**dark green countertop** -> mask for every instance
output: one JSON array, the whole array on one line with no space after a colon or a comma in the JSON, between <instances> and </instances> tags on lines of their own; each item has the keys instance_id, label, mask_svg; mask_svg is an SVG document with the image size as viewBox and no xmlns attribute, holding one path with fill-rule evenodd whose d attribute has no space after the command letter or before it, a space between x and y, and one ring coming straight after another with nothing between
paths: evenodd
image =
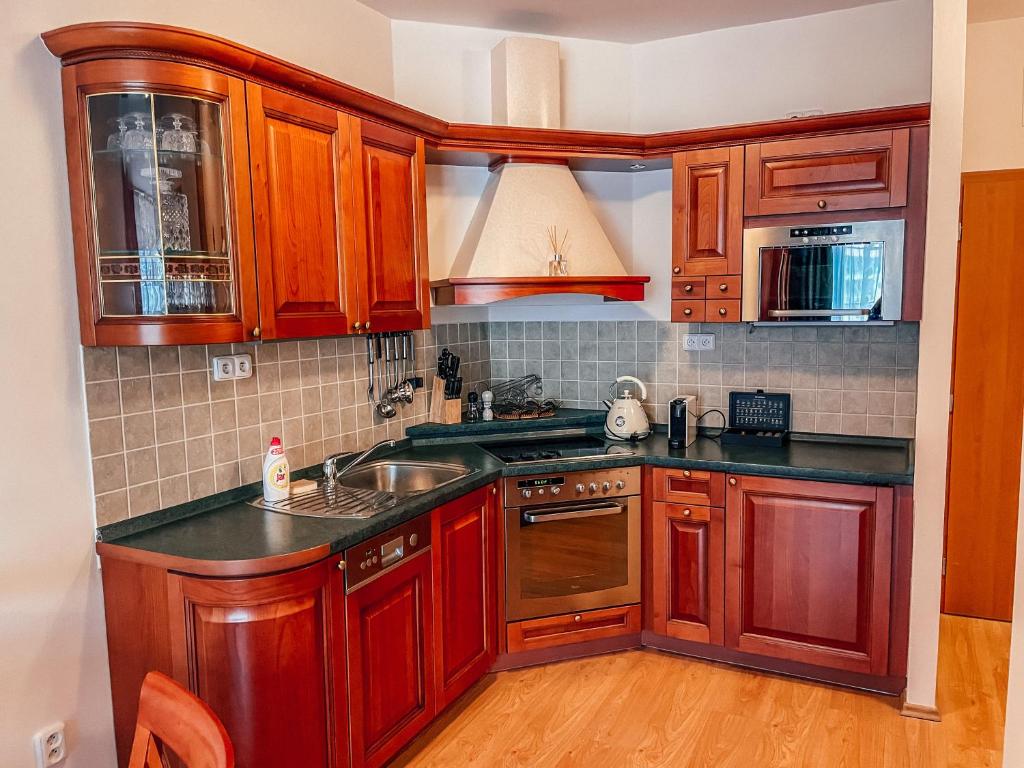
<instances>
[{"instance_id":1,"label":"dark green countertop","mask_svg":"<svg viewBox=\"0 0 1024 768\"><path fill-rule=\"evenodd\" d=\"M436 432L423 444L406 442L392 457L462 464L475 470L467 477L399 503L395 508L366 519L330 519L302 517L256 509L244 501L260 493L255 485L100 528L97 533L102 553L164 563L165 567L196 573L218 573L218 564L231 563L230 574L266 572L317 560L345 549L501 477L592 468L642 464L871 485L905 485L913 483L913 445L909 440L810 435L795 435L789 444L780 448L726 445L702 436L685 449L669 449L666 434L657 433L635 446L607 441L609 455L571 466L564 460L506 466L473 442L473 437L449 427L449 440L437 442L445 434ZM615 454L628 450L636 451L631 455Z\"/></svg>"},{"instance_id":2,"label":"dark green countertop","mask_svg":"<svg viewBox=\"0 0 1024 768\"><path fill-rule=\"evenodd\" d=\"M448 425L428 422L410 427L406 430L407 437L417 441L433 438L447 438L486 435L509 435L521 432L570 428L596 428L603 427L607 412L602 410L560 408L554 416L536 419L514 420L494 420L487 422L464 422Z\"/></svg>"}]
</instances>

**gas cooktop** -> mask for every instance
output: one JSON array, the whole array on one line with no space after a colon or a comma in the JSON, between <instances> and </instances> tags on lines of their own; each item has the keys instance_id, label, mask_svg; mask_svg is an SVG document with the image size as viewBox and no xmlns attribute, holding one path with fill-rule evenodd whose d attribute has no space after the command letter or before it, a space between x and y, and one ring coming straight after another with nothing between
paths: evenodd
<instances>
[{"instance_id":1,"label":"gas cooktop","mask_svg":"<svg viewBox=\"0 0 1024 768\"><path fill-rule=\"evenodd\" d=\"M611 455L622 456L634 455L635 451L626 445L606 445L603 440L590 436L575 436L560 438L524 440L520 441L482 445L484 449L505 463L514 464L549 461L558 459L579 460L596 459Z\"/></svg>"}]
</instances>

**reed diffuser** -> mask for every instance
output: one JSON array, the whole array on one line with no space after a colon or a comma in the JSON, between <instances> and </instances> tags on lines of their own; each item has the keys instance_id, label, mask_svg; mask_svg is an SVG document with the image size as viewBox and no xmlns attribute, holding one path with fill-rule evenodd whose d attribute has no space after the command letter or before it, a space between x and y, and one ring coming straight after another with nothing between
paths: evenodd
<instances>
[{"instance_id":1,"label":"reed diffuser","mask_svg":"<svg viewBox=\"0 0 1024 768\"><path fill-rule=\"evenodd\" d=\"M568 261L564 256L564 248L568 233L567 229L559 242L557 226L552 226L548 228L548 236L553 255L549 263L549 276L554 277L566 277L569 273L569 268Z\"/></svg>"}]
</instances>

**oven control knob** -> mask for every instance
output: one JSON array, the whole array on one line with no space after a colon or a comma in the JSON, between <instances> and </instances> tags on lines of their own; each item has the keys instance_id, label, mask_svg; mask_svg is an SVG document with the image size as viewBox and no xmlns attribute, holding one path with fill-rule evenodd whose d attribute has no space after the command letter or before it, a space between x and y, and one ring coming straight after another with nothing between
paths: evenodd
<instances>
[{"instance_id":1,"label":"oven control knob","mask_svg":"<svg viewBox=\"0 0 1024 768\"><path fill-rule=\"evenodd\" d=\"M530 498L533 492L529 489L521 489L521 494L523 498Z\"/></svg>"},{"instance_id":2,"label":"oven control knob","mask_svg":"<svg viewBox=\"0 0 1024 768\"><path fill-rule=\"evenodd\" d=\"M592 493L596 493L598 489L598 487L596 483L595 482L591 482L588 487L589 492Z\"/></svg>"},{"instance_id":3,"label":"oven control knob","mask_svg":"<svg viewBox=\"0 0 1024 768\"><path fill-rule=\"evenodd\" d=\"M558 495L560 492L560 487L556 486L555 486L550 489L551 495Z\"/></svg>"},{"instance_id":4,"label":"oven control knob","mask_svg":"<svg viewBox=\"0 0 1024 768\"><path fill-rule=\"evenodd\" d=\"M585 487L583 483L580 483L576 484L575 489L577 493L582 493L585 491Z\"/></svg>"},{"instance_id":5,"label":"oven control knob","mask_svg":"<svg viewBox=\"0 0 1024 768\"><path fill-rule=\"evenodd\" d=\"M545 489L543 488L538 488L537 491L538 495L544 495L545 491Z\"/></svg>"},{"instance_id":6,"label":"oven control knob","mask_svg":"<svg viewBox=\"0 0 1024 768\"><path fill-rule=\"evenodd\" d=\"M610 490L612 486L612 485L609 481L605 481L602 485L602 490L606 492Z\"/></svg>"},{"instance_id":7,"label":"oven control knob","mask_svg":"<svg viewBox=\"0 0 1024 768\"><path fill-rule=\"evenodd\" d=\"M620 490L624 489L626 485L625 481L620 479L616 482L615 487Z\"/></svg>"}]
</instances>

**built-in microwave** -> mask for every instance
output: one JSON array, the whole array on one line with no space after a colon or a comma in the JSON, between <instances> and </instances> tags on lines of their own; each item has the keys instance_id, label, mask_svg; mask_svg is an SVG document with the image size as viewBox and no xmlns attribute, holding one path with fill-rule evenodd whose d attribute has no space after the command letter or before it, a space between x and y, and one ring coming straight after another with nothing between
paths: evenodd
<instances>
[{"instance_id":1,"label":"built-in microwave","mask_svg":"<svg viewBox=\"0 0 1024 768\"><path fill-rule=\"evenodd\" d=\"M744 284L742 294L742 320L761 323L795 322L814 323L849 322L892 322L901 318L903 278L904 220L883 220L834 224L749 228L744 231Z\"/></svg>"}]
</instances>

